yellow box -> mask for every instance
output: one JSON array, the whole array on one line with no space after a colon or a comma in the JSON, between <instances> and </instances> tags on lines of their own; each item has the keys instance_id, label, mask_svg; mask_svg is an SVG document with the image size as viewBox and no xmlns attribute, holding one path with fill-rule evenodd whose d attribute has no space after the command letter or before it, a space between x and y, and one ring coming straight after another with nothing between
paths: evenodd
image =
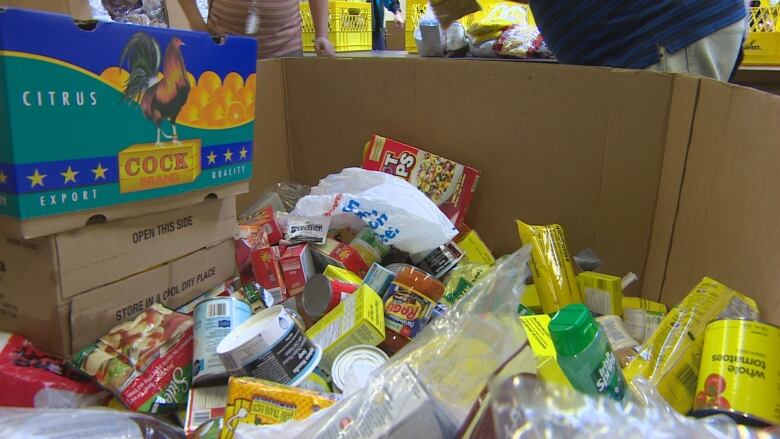
<instances>
[{"instance_id":1,"label":"yellow box","mask_svg":"<svg viewBox=\"0 0 780 439\"><path fill-rule=\"evenodd\" d=\"M363 285L345 299L335 308L308 330L306 334L312 341L323 349L323 354L319 367L329 372L336 356L349 347L357 345L379 345L385 338L384 304L381 297L372 289L365 285Z\"/></svg>"},{"instance_id":2,"label":"yellow box","mask_svg":"<svg viewBox=\"0 0 780 439\"><path fill-rule=\"evenodd\" d=\"M557 354L548 330L549 323L551 319L549 315L541 314L542 315L525 316L521 316L520 319L537 363L537 372L540 378L546 381L555 383L559 385L571 387L569 380L561 369L557 362Z\"/></svg>"},{"instance_id":3,"label":"yellow box","mask_svg":"<svg viewBox=\"0 0 780 439\"><path fill-rule=\"evenodd\" d=\"M470 230L461 240L457 242L458 246L465 252L465 259L469 262L477 264L492 265L496 262L490 250L481 239L475 230Z\"/></svg>"},{"instance_id":4,"label":"yellow box","mask_svg":"<svg viewBox=\"0 0 780 439\"><path fill-rule=\"evenodd\" d=\"M590 311L603 315L616 315L621 316L623 312L622 297L622 280L620 277L594 272L584 272L577 275L578 282L586 304Z\"/></svg>"},{"instance_id":5,"label":"yellow box","mask_svg":"<svg viewBox=\"0 0 780 439\"><path fill-rule=\"evenodd\" d=\"M631 336L641 343L649 339L667 313L667 308L664 304L637 297L622 297L623 316L622 317Z\"/></svg>"},{"instance_id":6,"label":"yellow box","mask_svg":"<svg viewBox=\"0 0 780 439\"><path fill-rule=\"evenodd\" d=\"M358 285L362 284L362 279L358 276L350 271L349 270L332 265L328 265L324 271L323 275L330 280L336 280L353 284Z\"/></svg>"},{"instance_id":7,"label":"yellow box","mask_svg":"<svg viewBox=\"0 0 780 439\"><path fill-rule=\"evenodd\" d=\"M526 285L521 301L521 304L527 308L538 314L542 314L542 309L540 300L535 285Z\"/></svg>"},{"instance_id":8,"label":"yellow box","mask_svg":"<svg viewBox=\"0 0 780 439\"><path fill-rule=\"evenodd\" d=\"M332 405L334 400L318 393L295 387L291 387L268 381L246 377L231 377L227 389L227 398L224 416L224 427L221 432L220 439L232 439L238 424L262 425L277 424L289 421L305 419L320 410Z\"/></svg>"},{"instance_id":9,"label":"yellow box","mask_svg":"<svg viewBox=\"0 0 780 439\"><path fill-rule=\"evenodd\" d=\"M121 151L118 156L119 161L120 193L126 193L143 191L193 182L201 174L201 143L199 139L184 140L178 144L167 143L161 146L152 143L133 145Z\"/></svg>"}]
</instances>

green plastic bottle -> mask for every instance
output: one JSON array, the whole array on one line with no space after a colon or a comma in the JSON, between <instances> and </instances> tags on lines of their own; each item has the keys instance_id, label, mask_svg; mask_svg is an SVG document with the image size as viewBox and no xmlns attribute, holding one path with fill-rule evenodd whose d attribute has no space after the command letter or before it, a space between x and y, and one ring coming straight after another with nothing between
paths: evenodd
<instances>
[{"instance_id":1,"label":"green plastic bottle","mask_svg":"<svg viewBox=\"0 0 780 439\"><path fill-rule=\"evenodd\" d=\"M549 331L557 352L557 361L574 388L584 393L593 395L600 394L607 395L615 400L622 401L626 394L626 383L616 358L609 345L607 338L584 304L570 304L558 311L549 323Z\"/></svg>"}]
</instances>

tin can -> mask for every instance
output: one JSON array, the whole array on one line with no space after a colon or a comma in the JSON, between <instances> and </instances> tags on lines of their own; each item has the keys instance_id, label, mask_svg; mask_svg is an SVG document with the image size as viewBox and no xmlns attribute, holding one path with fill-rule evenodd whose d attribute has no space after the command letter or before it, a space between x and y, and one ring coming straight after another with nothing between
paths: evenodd
<instances>
[{"instance_id":1,"label":"tin can","mask_svg":"<svg viewBox=\"0 0 780 439\"><path fill-rule=\"evenodd\" d=\"M228 375L226 370L216 351L217 346L225 336L238 326L251 317L252 313L251 305L244 301L228 297L220 297L206 300L198 304L194 309L193 376L193 384L200 385L212 381L226 380Z\"/></svg>"},{"instance_id":2,"label":"tin can","mask_svg":"<svg viewBox=\"0 0 780 439\"><path fill-rule=\"evenodd\" d=\"M327 374L321 369L318 366L314 371L305 378L297 387L308 390L321 393L332 393L332 389L329 380L329 375Z\"/></svg>"},{"instance_id":3,"label":"tin can","mask_svg":"<svg viewBox=\"0 0 780 439\"><path fill-rule=\"evenodd\" d=\"M773 325L747 320L718 320L709 324L705 329L704 343L693 414L697 416L705 416L716 413L725 413L740 423L754 425L780 424L780 341L780 328Z\"/></svg>"},{"instance_id":4,"label":"tin can","mask_svg":"<svg viewBox=\"0 0 780 439\"><path fill-rule=\"evenodd\" d=\"M338 355L334 361L332 369L332 377L334 385L346 396L355 392L364 387L368 382L370 375L388 361L388 356L382 351L374 346L366 345L357 345L347 349Z\"/></svg>"},{"instance_id":5,"label":"tin can","mask_svg":"<svg viewBox=\"0 0 780 439\"><path fill-rule=\"evenodd\" d=\"M370 227L365 227L350 241L349 245L355 249L359 253L361 257L369 266L374 263L381 261L381 259L389 253L390 247L382 243Z\"/></svg>"},{"instance_id":6,"label":"tin can","mask_svg":"<svg viewBox=\"0 0 780 439\"><path fill-rule=\"evenodd\" d=\"M307 283L303 291L303 305L305 312L314 318L323 316L336 307L341 302L343 295L352 293L356 290L358 286L350 283L329 279L322 274L316 274L311 277Z\"/></svg>"},{"instance_id":7,"label":"tin can","mask_svg":"<svg viewBox=\"0 0 780 439\"><path fill-rule=\"evenodd\" d=\"M441 278L457 265L464 256L464 252L453 242L449 242L427 253L417 253L410 256L413 263L427 272L437 279Z\"/></svg>"},{"instance_id":8,"label":"tin can","mask_svg":"<svg viewBox=\"0 0 780 439\"><path fill-rule=\"evenodd\" d=\"M374 263L370 268L363 280L363 283L372 289L382 297L385 298L384 296L395 277L395 273L376 263Z\"/></svg>"},{"instance_id":9,"label":"tin can","mask_svg":"<svg viewBox=\"0 0 780 439\"><path fill-rule=\"evenodd\" d=\"M296 386L305 379L318 364L322 355L321 349L312 342L299 327L289 312L279 304L257 314L230 332L219 344L216 350L230 375L254 377L291 386Z\"/></svg>"}]
</instances>

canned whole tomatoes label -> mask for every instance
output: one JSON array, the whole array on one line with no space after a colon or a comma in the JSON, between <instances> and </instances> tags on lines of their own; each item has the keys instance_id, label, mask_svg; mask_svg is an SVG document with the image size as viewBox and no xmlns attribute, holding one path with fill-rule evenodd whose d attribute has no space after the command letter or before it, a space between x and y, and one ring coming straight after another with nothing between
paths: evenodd
<instances>
[{"instance_id":1,"label":"canned whole tomatoes label","mask_svg":"<svg viewBox=\"0 0 780 439\"><path fill-rule=\"evenodd\" d=\"M738 419L763 423L780 424L780 349L780 328L759 322L744 320L719 320L708 325L705 334L701 365L694 406L694 413L708 414L712 412L720 412L734 415Z\"/></svg>"},{"instance_id":2,"label":"canned whole tomatoes label","mask_svg":"<svg viewBox=\"0 0 780 439\"><path fill-rule=\"evenodd\" d=\"M385 327L405 337L412 338L424 327L425 323L429 321L434 307L436 305L434 301L423 295L393 283L390 288L392 293L385 303Z\"/></svg>"}]
</instances>

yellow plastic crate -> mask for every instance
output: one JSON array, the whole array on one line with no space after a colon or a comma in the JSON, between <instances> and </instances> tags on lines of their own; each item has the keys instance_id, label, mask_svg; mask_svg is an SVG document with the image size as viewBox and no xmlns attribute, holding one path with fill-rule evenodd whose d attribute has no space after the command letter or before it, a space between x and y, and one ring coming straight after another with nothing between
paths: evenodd
<instances>
[{"instance_id":1,"label":"yellow plastic crate","mask_svg":"<svg viewBox=\"0 0 780 439\"><path fill-rule=\"evenodd\" d=\"M426 12L428 4L428 0L407 0L406 9L406 26L405 45L407 52L416 54L417 50L414 38L414 30L418 27L420 19ZM466 28L472 23L484 19L497 5L504 4L510 6L518 6L518 3L499 0L476 0L480 3L482 10L464 17L460 21ZM527 5L520 5L526 9L528 23L532 25L536 24L530 10Z\"/></svg>"},{"instance_id":2,"label":"yellow plastic crate","mask_svg":"<svg viewBox=\"0 0 780 439\"><path fill-rule=\"evenodd\" d=\"M750 8L749 27L749 32L744 45L744 65L780 65L780 6L772 7L768 6Z\"/></svg>"},{"instance_id":3,"label":"yellow plastic crate","mask_svg":"<svg viewBox=\"0 0 780 439\"><path fill-rule=\"evenodd\" d=\"M329 3L329 38L337 52L372 51L372 21L371 4L363 2L338 1ZM304 52L314 52L315 29L308 2L301 2L300 7L302 22L302 36Z\"/></svg>"}]
</instances>

